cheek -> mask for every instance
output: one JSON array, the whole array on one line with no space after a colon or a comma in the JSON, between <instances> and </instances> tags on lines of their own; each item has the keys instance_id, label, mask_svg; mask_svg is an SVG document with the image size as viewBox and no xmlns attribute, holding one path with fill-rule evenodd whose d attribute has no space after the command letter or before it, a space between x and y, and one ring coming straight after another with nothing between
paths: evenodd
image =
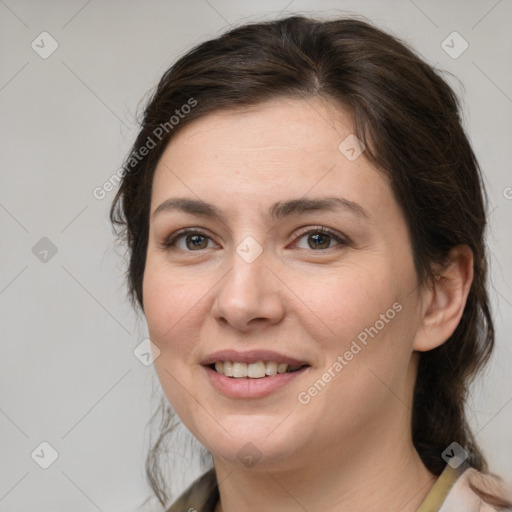
<instances>
[{"instance_id":1,"label":"cheek","mask_svg":"<svg viewBox=\"0 0 512 512\"><path fill-rule=\"evenodd\" d=\"M415 309L410 297L403 293L400 281L380 278L376 275L366 274L352 275L346 274L333 281L327 293L311 294L312 309L319 311L322 322L329 326L329 336L315 337L323 355L322 364L301 390L300 404L308 404L304 407L305 421L316 422L315 418L322 418L322 425L313 428L340 430L340 423L344 425L343 430L356 432L364 424L369 424L377 417L386 413L397 394L405 404L407 400L405 393L412 348L412 333L415 320Z\"/></svg>"},{"instance_id":2,"label":"cheek","mask_svg":"<svg viewBox=\"0 0 512 512\"><path fill-rule=\"evenodd\" d=\"M152 341L160 345L162 339L171 327L173 318L176 317L176 306L178 306L183 302L176 300L180 294L178 289L174 286L170 288L165 272L159 272L155 265L148 260L144 274L143 287L144 313Z\"/></svg>"},{"instance_id":3,"label":"cheek","mask_svg":"<svg viewBox=\"0 0 512 512\"><path fill-rule=\"evenodd\" d=\"M384 387L377 376L400 387L407 374L417 320L417 310L414 300L415 274L412 265L402 265L401 272L394 268L393 262L375 258L344 266L320 279L295 276L300 282L298 294L316 315L308 314L311 319L307 330L313 335L322 356L319 374L330 371L336 378L326 375L325 379L330 381L328 395L342 393L351 390L351 396L363 402L370 396L379 397Z\"/></svg>"},{"instance_id":4,"label":"cheek","mask_svg":"<svg viewBox=\"0 0 512 512\"><path fill-rule=\"evenodd\" d=\"M164 357L169 353L183 352L189 346L193 346L194 332L186 332L188 327L198 323L199 319L194 317L198 315L201 299L207 291L205 282L195 278L184 280L179 278L179 271L170 272L166 265L155 261L148 256L143 282L144 312L151 340L157 345Z\"/></svg>"},{"instance_id":5,"label":"cheek","mask_svg":"<svg viewBox=\"0 0 512 512\"><path fill-rule=\"evenodd\" d=\"M144 311L150 339L160 349L160 356L154 361L154 366L163 391L171 404L182 420L187 421L190 414L190 396L183 390L191 388L188 362L193 360L194 349L197 345L197 326L201 320L198 311L199 306L198 302L205 293L200 282L190 282L179 279L179 272L170 272L165 264L148 257L143 282Z\"/></svg>"},{"instance_id":6,"label":"cheek","mask_svg":"<svg viewBox=\"0 0 512 512\"><path fill-rule=\"evenodd\" d=\"M294 290L296 294L313 313L309 315L323 325L325 331L330 334L326 336L328 343L337 338L345 343L357 336L361 331L379 321L381 314L385 314L399 298L401 294L401 284L397 278L393 278L378 265L362 264L356 264L346 265L324 275L318 275L314 277L305 273L301 274L297 273L294 277ZM396 311L391 311L389 316L393 316Z\"/></svg>"}]
</instances>

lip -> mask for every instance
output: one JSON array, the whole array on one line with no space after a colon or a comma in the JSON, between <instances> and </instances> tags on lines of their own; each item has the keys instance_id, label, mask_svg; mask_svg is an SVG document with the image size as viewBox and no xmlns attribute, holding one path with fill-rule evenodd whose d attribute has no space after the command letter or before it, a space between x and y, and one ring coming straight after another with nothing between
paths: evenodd
<instances>
[{"instance_id":1,"label":"lip","mask_svg":"<svg viewBox=\"0 0 512 512\"><path fill-rule=\"evenodd\" d=\"M242 362L248 364L260 361L268 362L273 361L280 363L285 363L291 366L304 365L302 364L310 365L307 361L295 359L287 355L272 351L255 349L253 350L241 352L234 350L224 350L215 352L206 357L201 363L204 366L209 366L219 361Z\"/></svg>"},{"instance_id":2,"label":"lip","mask_svg":"<svg viewBox=\"0 0 512 512\"><path fill-rule=\"evenodd\" d=\"M217 391L226 396L233 398L249 399L250 398L261 398L269 395L279 390L308 371L310 367L306 366L292 373L288 373L278 374L257 379L253 378L232 378L218 373L209 366L203 366L209 380L212 385ZM269 358L270 362L276 359ZM265 358L260 358L256 360L262 360ZM218 361L224 359L215 359ZM272 357L276 357L275 353ZM248 362L256 362L252 360ZM223 360L230 360L229 358ZM238 361L242 362L239 358Z\"/></svg>"}]
</instances>

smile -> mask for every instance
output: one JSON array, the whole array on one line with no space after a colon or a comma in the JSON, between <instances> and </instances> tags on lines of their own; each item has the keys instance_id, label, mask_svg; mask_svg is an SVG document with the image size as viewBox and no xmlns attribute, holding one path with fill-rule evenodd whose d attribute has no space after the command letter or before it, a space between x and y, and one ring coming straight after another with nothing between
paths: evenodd
<instances>
[{"instance_id":1,"label":"smile","mask_svg":"<svg viewBox=\"0 0 512 512\"><path fill-rule=\"evenodd\" d=\"M276 361L259 361L248 364L243 362L229 361L218 361L210 366L210 367L220 374L229 377L237 379L240 378L259 379L280 374L296 372L306 365L302 364L293 366L286 363L280 363Z\"/></svg>"},{"instance_id":2,"label":"smile","mask_svg":"<svg viewBox=\"0 0 512 512\"><path fill-rule=\"evenodd\" d=\"M274 361L267 362L261 361L253 363L244 363L224 361L201 366L206 372L206 377L214 390L227 397L238 399L250 399L261 398L271 395L288 386L311 368L308 364L297 366L289 366L284 363L280 364ZM234 374L229 377L225 372ZM269 372L267 376L267 367Z\"/></svg>"}]
</instances>

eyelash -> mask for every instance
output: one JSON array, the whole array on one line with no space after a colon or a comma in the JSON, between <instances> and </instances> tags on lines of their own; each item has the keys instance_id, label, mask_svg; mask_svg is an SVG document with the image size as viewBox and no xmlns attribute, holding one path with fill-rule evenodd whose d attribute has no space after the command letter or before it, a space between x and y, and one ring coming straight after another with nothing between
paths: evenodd
<instances>
[{"instance_id":1,"label":"eyelash","mask_svg":"<svg viewBox=\"0 0 512 512\"><path fill-rule=\"evenodd\" d=\"M337 242L339 246L346 246L350 245L350 240L346 237L342 236L338 233L328 228L322 226L318 226L298 234L293 238L296 240L311 234L317 234L328 235ZM209 239L211 239L210 235L199 229L187 228L174 233L161 244L164 249L171 250L176 250L175 245L178 240L182 237L184 237L190 234L199 235ZM331 248L315 250L310 248L310 251L314 252L319 252L328 251L336 247L329 247ZM188 250L183 252L200 252L207 249L201 249L197 251Z\"/></svg>"}]
</instances>

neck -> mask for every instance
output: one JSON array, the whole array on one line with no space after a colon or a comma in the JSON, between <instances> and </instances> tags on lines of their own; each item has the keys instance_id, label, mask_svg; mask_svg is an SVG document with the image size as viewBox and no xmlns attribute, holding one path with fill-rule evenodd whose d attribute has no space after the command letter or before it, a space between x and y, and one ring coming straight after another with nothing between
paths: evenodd
<instances>
[{"instance_id":1,"label":"neck","mask_svg":"<svg viewBox=\"0 0 512 512\"><path fill-rule=\"evenodd\" d=\"M221 460L214 459L221 501L215 512L233 512L243 510L254 512L275 512L283 510L298 511L346 512L356 510L364 510L368 512L379 512L383 510L400 510L400 512L415 512L434 484L435 478L423 465L417 453L411 445L410 450L399 450L395 447L388 447L400 457L365 457L366 463L356 461L352 464L337 464L332 460L316 460L313 465L307 458L304 466L286 470L259 470L243 468L229 464ZM386 455L379 446L380 455ZM378 464L379 459L387 462Z\"/></svg>"}]
</instances>

